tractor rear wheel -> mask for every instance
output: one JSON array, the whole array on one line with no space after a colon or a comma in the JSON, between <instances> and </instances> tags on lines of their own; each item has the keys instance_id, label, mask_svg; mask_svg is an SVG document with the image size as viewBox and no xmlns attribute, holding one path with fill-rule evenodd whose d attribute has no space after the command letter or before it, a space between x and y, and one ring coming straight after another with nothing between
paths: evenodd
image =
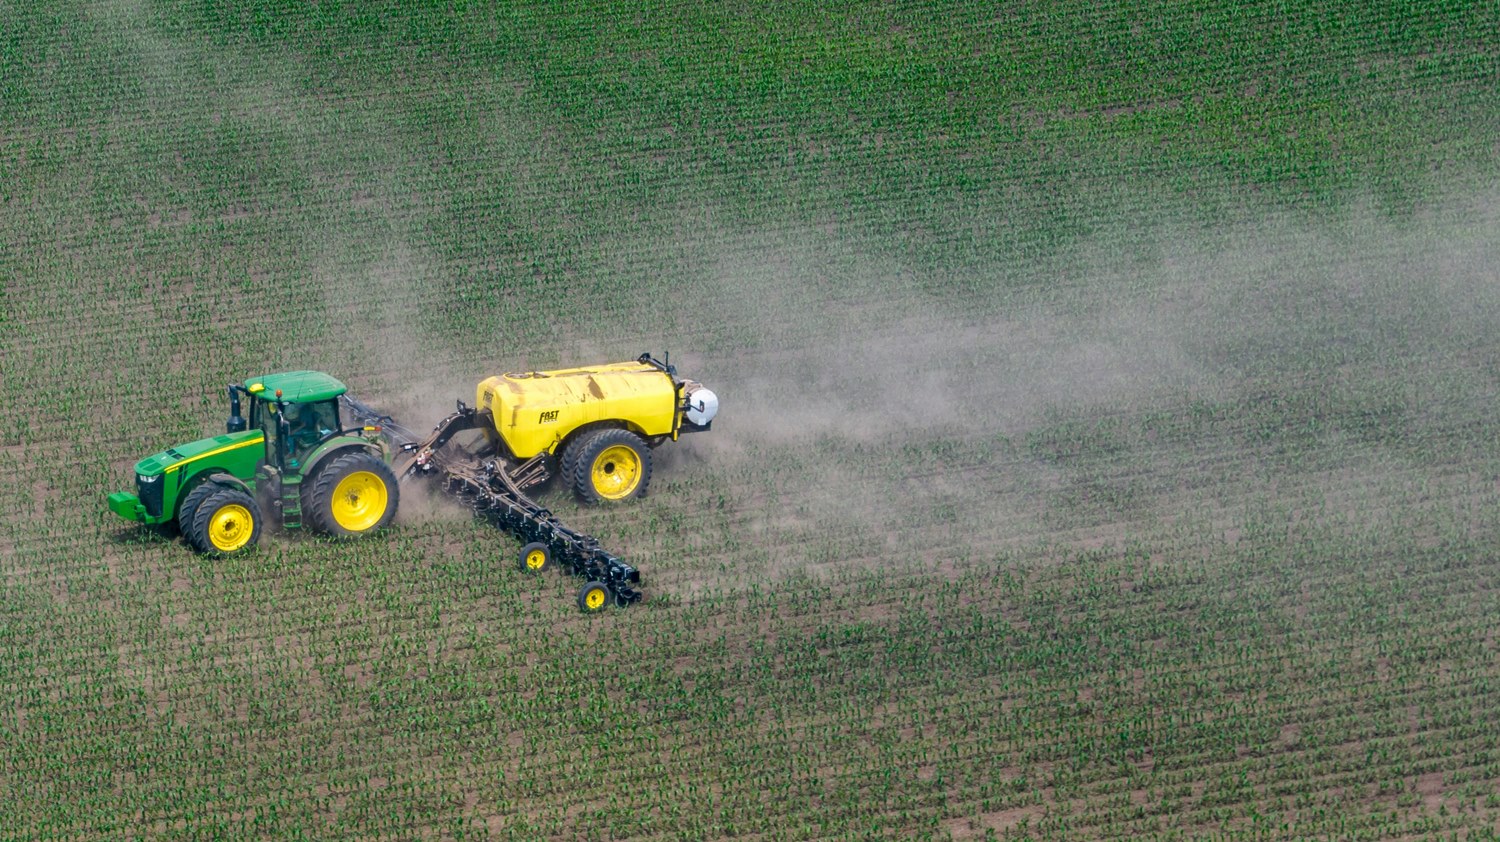
<instances>
[{"instance_id":1,"label":"tractor rear wheel","mask_svg":"<svg viewBox=\"0 0 1500 842\"><path fill-rule=\"evenodd\" d=\"M236 488L214 486L215 490L197 506L189 539L190 543L204 553L216 556L228 556L250 551L258 543L261 527L261 512L258 504L249 494Z\"/></svg>"},{"instance_id":2,"label":"tractor rear wheel","mask_svg":"<svg viewBox=\"0 0 1500 842\"><path fill-rule=\"evenodd\" d=\"M590 581L585 584L580 591L577 600L580 609L586 613L594 613L604 610L613 599L613 594L605 583L598 581Z\"/></svg>"},{"instance_id":3,"label":"tractor rear wheel","mask_svg":"<svg viewBox=\"0 0 1500 842\"><path fill-rule=\"evenodd\" d=\"M392 469L380 458L368 452L354 452L336 456L320 468L312 480L303 484L303 512L309 524L318 532L341 538L356 537L385 527L395 514L399 503L399 486Z\"/></svg>"},{"instance_id":4,"label":"tractor rear wheel","mask_svg":"<svg viewBox=\"0 0 1500 842\"><path fill-rule=\"evenodd\" d=\"M628 430L613 428L593 432L579 443L579 455L574 471L573 487L580 500L591 504L620 502L644 495L651 476L651 459L649 449L641 438Z\"/></svg>"}]
</instances>

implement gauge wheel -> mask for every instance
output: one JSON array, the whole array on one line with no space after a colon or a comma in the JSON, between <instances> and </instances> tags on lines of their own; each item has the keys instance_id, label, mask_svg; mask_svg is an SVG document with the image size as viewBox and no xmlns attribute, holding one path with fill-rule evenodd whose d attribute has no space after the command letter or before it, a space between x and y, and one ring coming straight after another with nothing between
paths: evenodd
<instances>
[{"instance_id":1,"label":"implement gauge wheel","mask_svg":"<svg viewBox=\"0 0 1500 842\"><path fill-rule=\"evenodd\" d=\"M613 600L613 595L608 586L601 581L590 581L581 588L577 599L580 609L586 613L596 613L605 609Z\"/></svg>"},{"instance_id":2,"label":"implement gauge wheel","mask_svg":"<svg viewBox=\"0 0 1500 842\"><path fill-rule=\"evenodd\" d=\"M381 529L390 522L399 505L399 486L393 471L383 460L368 452L353 452L337 456L323 466L311 481L304 481L302 507L310 525L317 531L339 538L355 537Z\"/></svg>"},{"instance_id":3,"label":"implement gauge wheel","mask_svg":"<svg viewBox=\"0 0 1500 842\"><path fill-rule=\"evenodd\" d=\"M552 561L550 550L546 544L538 542L533 542L522 547L519 557L519 569L526 573L540 573L551 567Z\"/></svg>"},{"instance_id":4,"label":"implement gauge wheel","mask_svg":"<svg viewBox=\"0 0 1500 842\"><path fill-rule=\"evenodd\" d=\"M210 494L197 507L189 534L189 543L206 554L223 557L248 552L258 543L261 527L261 511L255 500L248 494L238 489L214 486L216 491Z\"/></svg>"},{"instance_id":5,"label":"implement gauge wheel","mask_svg":"<svg viewBox=\"0 0 1500 842\"><path fill-rule=\"evenodd\" d=\"M592 504L622 502L645 494L651 475L651 460L649 448L640 437L625 429L604 429L589 435L574 446L580 447L574 471L573 486L576 494L582 501Z\"/></svg>"}]
</instances>

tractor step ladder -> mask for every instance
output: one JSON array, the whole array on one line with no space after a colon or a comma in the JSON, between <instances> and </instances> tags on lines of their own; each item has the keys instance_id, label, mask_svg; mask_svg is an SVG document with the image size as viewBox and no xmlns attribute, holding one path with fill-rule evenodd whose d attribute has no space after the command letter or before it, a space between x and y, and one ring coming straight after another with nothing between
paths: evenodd
<instances>
[{"instance_id":1,"label":"tractor step ladder","mask_svg":"<svg viewBox=\"0 0 1500 842\"><path fill-rule=\"evenodd\" d=\"M299 529L302 525L302 512L300 504L300 486L303 478L300 474L291 476L283 476L281 483L281 505L282 527L288 529Z\"/></svg>"}]
</instances>

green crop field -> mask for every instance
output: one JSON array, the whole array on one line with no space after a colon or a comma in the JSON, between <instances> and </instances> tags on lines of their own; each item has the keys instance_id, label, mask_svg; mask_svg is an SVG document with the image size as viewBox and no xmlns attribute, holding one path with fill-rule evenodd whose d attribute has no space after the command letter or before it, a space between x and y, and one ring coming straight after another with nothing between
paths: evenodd
<instances>
[{"instance_id":1,"label":"green crop field","mask_svg":"<svg viewBox=\"0 0 1500 842\"><path fill-rule=\"evenodd\" d=\"M1500 183L1500 5L1483 1L1123 0L984 3L295 2L288 0L0 2L0 839L1496 839L1500 830ZM624 508L590 509L553 490L542 501L644 572L645 602L587 617L574 606L577 579L519 574L514 539L411 489L390 532L354 543L272 534L253 554L215 561L104 509L142 456L224 429L225 384L271 370L316 368L422 429L490 374L630 358L662 352L724 400L714 431L661 449L650 496Z\"/></svg>"}]
</instances>

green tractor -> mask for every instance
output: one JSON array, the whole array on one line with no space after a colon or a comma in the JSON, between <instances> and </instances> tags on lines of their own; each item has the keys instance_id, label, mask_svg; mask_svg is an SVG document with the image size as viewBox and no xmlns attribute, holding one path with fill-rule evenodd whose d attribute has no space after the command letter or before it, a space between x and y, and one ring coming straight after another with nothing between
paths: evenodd
<instances>
[{"instance_id":1,"label":"green tractor","mask_svg":"<svg viewBox=\"0 0 1500 842\"><path fill-rule=\"evenodd\" d=\"M136 493L118 492L108 496L109 509L128 520L154 525L175 521L189 544L202 553L226 556L248 551L258 543L266 513L274 512L284 529L307 528L342 539L373 532L388 524L399 506L399 486L390 462L393 454L377 426L342 427L340 397L347 389L341 381L321 372L295 371L270 375L227 387L231 411L225 434L173 447L136 463ZM242 415L242 397L249 402L248 422Z\"/></svg>"}]
</instances>

